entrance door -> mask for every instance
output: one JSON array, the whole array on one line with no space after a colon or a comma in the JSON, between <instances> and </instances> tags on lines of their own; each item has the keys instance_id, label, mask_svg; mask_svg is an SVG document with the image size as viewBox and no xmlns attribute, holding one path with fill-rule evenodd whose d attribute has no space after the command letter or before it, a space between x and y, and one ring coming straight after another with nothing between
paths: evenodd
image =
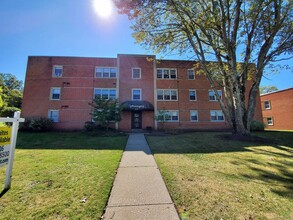
<instances>
[{"instance_id":1,"label":"entrance door","mask_svg":"<svg viewBox=\"0 0 293 220\"><path fill-rule=\"evenodd\" d=\"M137 111L133 112L132 113L132 129L141 129L142 127L142 113L141 111L135 112Z\"/></svg>"}]
</instances>

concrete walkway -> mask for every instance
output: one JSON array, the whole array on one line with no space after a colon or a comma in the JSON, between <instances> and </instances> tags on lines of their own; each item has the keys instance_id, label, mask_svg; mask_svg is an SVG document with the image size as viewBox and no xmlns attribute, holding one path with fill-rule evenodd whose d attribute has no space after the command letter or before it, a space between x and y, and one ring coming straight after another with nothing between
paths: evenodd
<instances>
[{"instance_id":1,"label":"concrete walkway","mask_svg":"<svg viewBox=\"0 0 293 220\"><path fill-rule=\"evenodd\" d=\"M127 145L122 157L107 206L103 219L110 220L167 220L180 220L171 198L149 147L143 134L130 134Z\"/></svg>"}]
</instances>

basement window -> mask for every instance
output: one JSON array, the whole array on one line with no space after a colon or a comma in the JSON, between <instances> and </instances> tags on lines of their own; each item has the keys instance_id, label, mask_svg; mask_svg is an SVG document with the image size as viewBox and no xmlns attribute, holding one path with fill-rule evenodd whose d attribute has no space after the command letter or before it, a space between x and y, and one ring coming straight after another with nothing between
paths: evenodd
<instances>
[{"instance_id":1,"label":"basement window","mask_svg":"<svg viewBox=\"0 0 293 220\"><path fill-rule=\"evenodd\" d=\"M59 110L49 110L48 113L48 118L53 120L53 122L59 122Z\"/></svg>"},{"instance_id":2,"label":"basement window","mask_svg":"<svg viewBox=\"0 0 293 220\"><path fill-rule=\"evenodd\" d=\"M268 117L266 118L267 122L267 125L271 126L275 125L273 123L273 118L272 117Z\"/></svg>"}]
</instances>

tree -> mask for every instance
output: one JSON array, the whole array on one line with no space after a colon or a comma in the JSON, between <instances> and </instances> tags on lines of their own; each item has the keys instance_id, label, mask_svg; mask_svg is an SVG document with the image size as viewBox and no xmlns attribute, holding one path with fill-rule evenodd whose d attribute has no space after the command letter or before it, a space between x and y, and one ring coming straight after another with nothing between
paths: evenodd
<instances>
[{"instance_id":1,"label":"tree","mask_svg":"<svg viewBox=\"0 0 293 220\"><path fill-rule=\"evenodd\" d=\"M20 111L22 102L22 89L23 89L22 85L22 81L18 80L17 79L14 75L7 73L9 74L0 73L0 113L1 117L12 117L15 111Z\"/></svg>"},{"instance_id":2,"label":"tree","mask_svg":"<svg viewBox=\"0 0 293 220\"><path fill-rule=\"evenodd\" d=\"M260 86L259 88L260 94L270 93L271 92L278 91L278 88L275 86Z\"/></svg>"},{"instance_id":3,"label":"tree","mask_svg":"<svg viewBox=\"0 0 293 220\"><path fill-rule=\"evenodd\" d=\"M106 99L98 97L97 97L90 103L89 103L93 108L93 112L91 113L92 117L92 118L95 122L100 124L100 125L108 130L110 123L117 122L121 120L121 107L120 109L118 100L114 99Z\"/></svg>"},{"instance_id":4,"label":"tree","mask_svg":"<svg viewBox=\"0 0 293 220\"><path fill-rule=\"evenodd\" d=\"M260 82L264 72L264 68L285 54L288 60L293 51L293 30L292 26L293 8L292 0L287 1L277 0L203 0L194 1L186 0L127 0L115 0L116 5L121 13L127 14L130 20L134 21L132 27L136 41L156 53L174 52L194 54L199 64L199 68L204 72L220 104L226 119L232 126L234 133L244 135L250 135L250 125L253 119ZM221 99L215 90L219 86L224 88L225 99Z\"/></svg>"}]
</instances>

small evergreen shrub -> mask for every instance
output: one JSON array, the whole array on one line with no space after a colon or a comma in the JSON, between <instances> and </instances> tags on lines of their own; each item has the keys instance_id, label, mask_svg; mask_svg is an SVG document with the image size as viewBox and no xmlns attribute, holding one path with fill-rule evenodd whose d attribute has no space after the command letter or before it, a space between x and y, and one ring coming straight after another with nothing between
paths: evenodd
<instances>
[{"instance_id":1,"label":"small evergreen shrub","mask_svg":"<svg viewBox=\"0 0 293 220\"><path fill-rule=\"evenodd\" d=\"M97 129L97 126L95 122L87 121L86 120L84 127L85 130L88 131L93 131Z\"/></svg>"},{"instance_id":2,"label":"small evergreen shrub","mask_svg":"<svg viewBox=\"0 0 293 220\"><path fill-rule=\"evenodd\" d=\"M264 131L265 127L265 124L263 122L257 121L252 121L250 128L251 131Z\"/></svg>"},{"instance_id":3,"label":"small evergreen shrub","mask_svg":"<svg viewBox=\"0 0 293 220\"><path fill-rule=\"evenodd\" d=\"M32 119L30 118L25 118L25 121L19 124L19 130L22 131L31 131L32 129L31 130L30 126Z\"/></svg>"},{"instance_id":4,"label":"small evergreen shrub","mask_svg":"<svg viewBox=\"0 0 293 220\"><path fill-rule=\"evenodd\" d=\"M27 131L42 132L49 131L53 130L54 126L54 123L52 119L50 119L41 117L39 118L25 118L25 122L24 123L20 123L20 130L23 131Z\"/></svg>"},{"instance_id":5,"label":"small evergreen shrub","mask_svg":"<svg viewBox=\"0 0 293 220\"><path fill-rule=\"evenodd\" d=\"M42 118L36 118L32 120L29 127L33 130L32 131L42 132L45 131L51 131L53 129L54 125L54 123L52 119L44 118L40 117Z\"/></svg>"}]
</instances>

